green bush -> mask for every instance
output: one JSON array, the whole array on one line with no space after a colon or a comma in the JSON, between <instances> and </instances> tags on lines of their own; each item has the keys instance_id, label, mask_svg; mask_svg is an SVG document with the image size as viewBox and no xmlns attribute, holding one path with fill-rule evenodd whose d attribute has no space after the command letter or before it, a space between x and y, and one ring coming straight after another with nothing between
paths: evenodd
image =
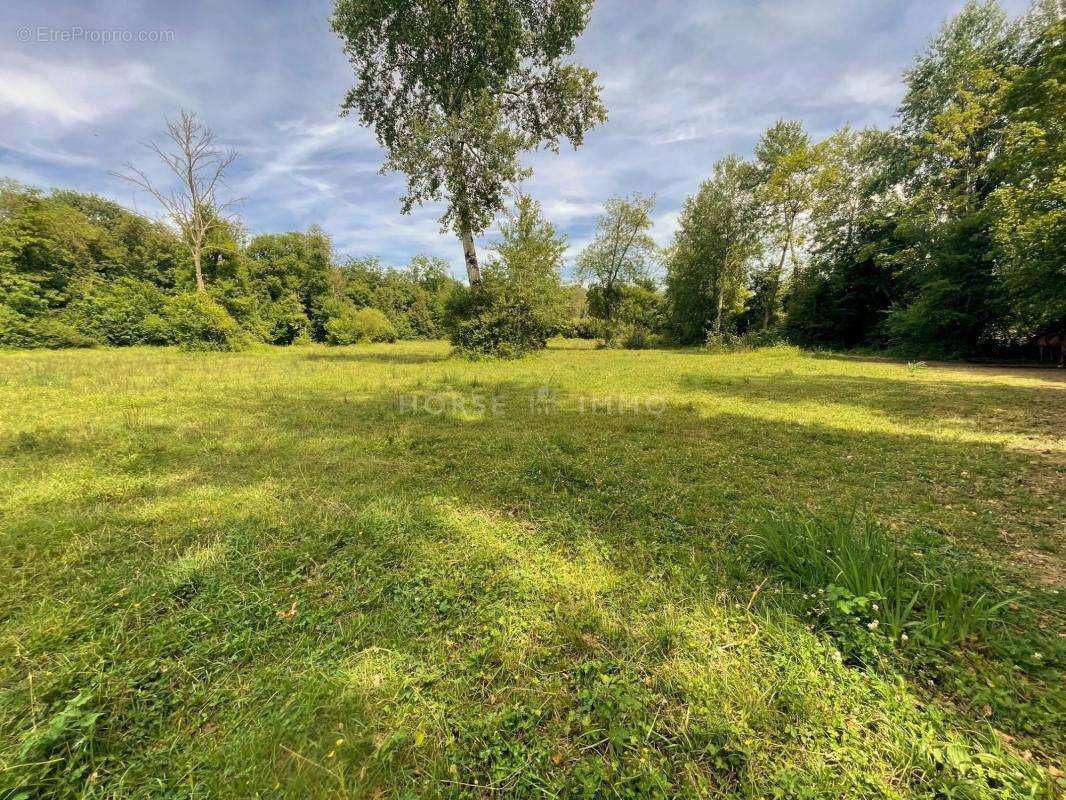
<instances>
[{"instance_id":1,"label":"green bush","mask_svg":"<svg viewBox=\"0 0 1066 800\"><path fill-rule=\"evenodd\" d=\"M261 315L264 325L264 337L267 342L280 345L291 345L308 332L310 323L301 303L294 294L287 294L276 300L267 302L261 310Z\"/></svg>"},{"instance_id":2,"label":"green bush","mask_svg":"<svg viewBox=\"0 0 1066 800\"><path fill-rule=\"evenodd\" d=\"M43 316L33 317L26 317L7 306L0 305L0 347L23 348L45 348L52 349L89 347L95 344L94 340L79 331L63 319Z\"/></svg>"},{"instance_id":3,"label":"green bush","mask_svg":"<svg viewBox=\"0 0 1066 800\"><path fill-rule=\"evenodd\" d=\"M446 319L448 337L457 355L469 358L491 358L516 359L532 351L544 348L552 331L551 327L541 324L528 305L509 297L504 288L486 280L478 293L462 287L454 292L448 305Z\"/></svg>"},{"instance_id":4,"label":"green bush","mask_svg":"<svg viewBox=\"0 0 1066 800\"><path fill-rule=\"evenodd\" d=\"M370 307L358 309L348 306L342 309L339 314L330 318L325 325L326 339L329 344L338 345L345 345L363 342L393 342L398 337L395 328L383 312Z\"/></svg>"},{"instance_id":5,"label":"green bush","mask_svg":"<svg viewBox=\"0 0 1066 800\"><path fill-rule=\"evenodd\" d=\"M626 329L622 338L624 348L628 349L637 350L646 349L652 346L652 338L647 328L642 325L635 325Z\"/></svg>"},{"instance_id":6,"label":"green bush","mask_svg":"<svg viewBox=\"0 0 1066 800\"><path fill-rule=\"evenodd\" d=\"M6 305L0 305L0 346L14 348L33 347L26 335L27 318L14 309Z\"/></svg>"},{"instance_id":7,"label":"green bush","mask_svg":"<svg viewBox=\"0 0 1066 800\"><path fill-rule=\"evenodd\" d=\"M184 350L199 351L227 351L239 349L247 344L247 336L224 308L204 293L192 292L177 295L166 300L161 315L151 318L147 323L152 341L164 344L175 344Z\"/></svg>"},{"instance_id":8,"label":"green bush","mask_svg":"<svg viewBox=\"0 0 1066 800\"><path fill-rule=\"evenodd\" d=\"M811 593L811 612L821 619L849 653L863 661L871 660L880 645L902 645L907 642L934 648L954 647L973 637L985 637L1001 620L999 615L1010 599L1000 597L975 567L949 560L914 533L898 538L877 523L854 515L823 518L800 516L770 516L750 540L756 558L796 586Z\"/></svg>"},{"instance_id":9,"label":"green bush","mask_svg":"<svg viewBox=\"0 0 1066 800\"><path fill-rule=\"evenodd\" d=\"M496 256L489 259L482 269L481 282L477 290L458 288L449 296L445 314L445 328L456 353L468 357L514 358L545 347L549 337L565 331L570 323L574 311L573 294L562 287L559 275L567 245L565 240L543 216L539 205L529 196L519 195L514 211L501 224L501 240L494 245Z\"/></svg>"},{"instance_id":10,"label":"green bush","mask_svg":"<svg viewBox=\"0 0 1066 800\"><path fill-rule=\"evenodd\" d=\"M249 285L238 277L225 277L216 280L206 288L208 297L222 307L236 323L248 341L271 342L271 325L265 314L265 304Z\"/></svg>"},{"instance_id":11,"label":"green bush","mask_svg":"<svg viewBox=\"0 0 1066 800\"><path fill-rule=\"evenodd\" d=\"M74 302L68 310L76 327L85 334L100 342L118 346L131 346L149 341L151 331L146 323L149 317L159 314L164 304L164 296L158 288L146 282L128 278L123 278L103 286Z\"/></svg>"},{"instance_id":12,"label":"green bush","mask_svg":"<svg viewBox=\"0 0 1066 800\"><path fill-rule=\"evenodd\" d=\"M602 338L604 334L602 321L592 317L580 317L572 320L570 324L563 333L568 338L572 338L586 340L593 340Z\"/></svg>"}]
</instances>

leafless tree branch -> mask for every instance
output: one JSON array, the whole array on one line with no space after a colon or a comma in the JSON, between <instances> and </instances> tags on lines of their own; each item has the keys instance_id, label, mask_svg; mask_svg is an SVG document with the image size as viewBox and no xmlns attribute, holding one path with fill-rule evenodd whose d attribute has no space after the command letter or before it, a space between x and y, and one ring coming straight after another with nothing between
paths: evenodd
<instances>
[{"instance_id":1,"label":"leafless tree branch","mask_svg":"<svg viewBox=\"0 0 1066 800\"><path fill-rule=\"evenodd\" d=\"M151 195L163 209L166 215L180 232L192 252L198 291L206 290L200 260L209 233L229 217L226 213L239 203L239 199L219 200L218 189L225 186L225 172L238 156L234 149L223 150L217 146L214 132L199 121L194 113L181 110L179 119L166 121L166 135L169 144L147 143L146 147L178 181L178 187L169 191L162 188L142 169L127 161L125 171L110 173Z\"/></svg>"}]
</instances>

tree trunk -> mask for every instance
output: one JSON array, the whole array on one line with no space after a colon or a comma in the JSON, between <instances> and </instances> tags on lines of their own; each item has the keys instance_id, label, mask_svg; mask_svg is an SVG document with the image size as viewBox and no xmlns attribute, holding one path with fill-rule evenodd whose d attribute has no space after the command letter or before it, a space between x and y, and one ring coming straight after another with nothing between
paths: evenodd
<instances>
[{"instance_id":1,"label":"tree trunk","mask_svg":"<svg viewBox=\"0 0 1066 800\"><path fill-rule=\"evenodd\" d=\"M611 318L612 303L611 300L611 291L605 289L603 294L604 298L604 340L605 344L610 345L613 340L613 334Z\"/></svg>"},{"instance_id":2,"label":"tree trunk","mask_svg":"<svg viewBox=\"0 0 1066 800\"><path fill-rule=\"evenodd\" d=\"M717 306L714 327L714 332L720 334L722 330L725 283L723 278L719 283L717 298Z\"/></svg>"},{"instance_id":3,"label":"tree trunk","mask_svg":"<svg viewBox=\"0 0 1066 800\"><path fill-rule=\"evenodd\" d=\"M201 264L201 253L199 247L193 247L193 258L196 282L198 292L205 292L206 288L203 276Z\"/></svg>"},{"instance_id":4,"label":"tree trunk","mask_svg":"<svg viewBox=\"0 0 1066 800\"><path fill-rule=\"evenodd\" d=\"M778 293L780 289L781 280L783 273L783 267L790 243L788 241L782 248L781 256L778 269L773 278L773 289L769 302L764 310L763 330L765 330L769 328L771 314L774 310Z\"/></svg>"},{"instance_id":5,"label":"tree trunk","mask_svg":"<svg viewBox=\"0 0 1066 800\"><path fill-rule=\"evenodd\" d=\"M460 236L463 248L465 261L470 288L476 291L480 288L481 280L481 275L473 236L468 228L464 227Z\"/></svg>"}]
</instances>

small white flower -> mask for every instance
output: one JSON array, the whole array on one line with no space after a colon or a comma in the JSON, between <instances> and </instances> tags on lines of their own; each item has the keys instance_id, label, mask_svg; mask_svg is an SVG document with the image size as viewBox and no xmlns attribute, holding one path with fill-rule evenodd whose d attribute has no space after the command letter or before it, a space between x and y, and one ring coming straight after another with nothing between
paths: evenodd
<instances>
[{"instance_id":1,"label":"small white flower","mask_svg":"<svg viewBox=\"0 0 1066 800\"><path fill-rule=\"evenodd\" d=\"M867 624L867 628L872 631L878 629L879 623L876 619Z\"/></svg>"},{"instance_id":2,"label":"small white flower","mask_svg":"<svg viewBox=\"0 0 1066 800\"><path fill-rule=\"evenodd\" d=\"M906 642L909 638L906 633L902 633L900 638L902 642Z\"/></svg>"},{"instance_id":3,"label":"small white flower","mask_svg":"<svg viewBox=\"0 0 1066 800\"><path fill-rule=\"evenodd\" d=\"M874 603L872 606L872 608L874 611L878 611L879 609L879 608L878 604Z\"/></svg>"}]
</instances>

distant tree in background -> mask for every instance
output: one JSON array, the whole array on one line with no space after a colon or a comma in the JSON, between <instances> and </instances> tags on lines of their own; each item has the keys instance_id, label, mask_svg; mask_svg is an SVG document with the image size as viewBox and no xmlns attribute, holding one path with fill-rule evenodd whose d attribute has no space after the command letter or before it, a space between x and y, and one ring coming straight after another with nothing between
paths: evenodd
<instances>
[{"instance_id":1,"label":"distant tree in background","mask_svg":"<svg viewBox=\"0 0 1066 800\"><path fill-rule=\"evenodd\" d=\"M658 256L658 249L650 234L653 223L651 216L655 201L654 197L635 194L629 197L615 197L607 201L597 224L597 231L593 240L580 254L577 261L577 275L599 294L599 307L603 322L604 339L609 344L613 342L614 336L615 313L624 287L647 275Z\"/></svg>"},{"instance_id":2,"label":"distant tree in background","mask_svg":"<svg viewBox=\"0 0 1066 800\"><path fill-rule=\"evenodd\" d=\"M787 334L797 343L848 347L874 343L896 292L896 278L887 258L905 246L895 223L905 205L893 188L901 153L899 136L873 129L858 132L846 127L823 142L823 159L814 178L814 193L809 225L808 265L791 286L786 323Z\"/></svg>"},{"instance_id":3,"label":"distant tree in background","mask_svg":"<svg viewBox=\"0 0 1066 800\"><path fill-rule=\"evenodd\" d=\"M1024 68L1003 94L1003 109L1006 116L1003 145L994 162L1002 183L992 196L992 207L997 216L992 231L998 257L998 270L1010 309L1011 323L1027 335L1066 332L1066 23L1062 18L1037 31L1022 54Z\"/></svg>"},{"instance_id":4,"label":"distant tree in background","mask_svg":"<svg viewBox=\"0 0 1066 800\"><path fill-rule=\"evenodd\" d=\"M1036 0L1028 13L1012 22L998 3L970 0L941 29L905 76L907 91L899 111L900 123L890 131L839 132L820 145L824 160L815 173L810 213L801 219L807 239L805 269L788 287L786 331L798 343L837 346L886 346L909 355L953 357L981 354L1017 354L1036 334L1060 334L1066 323L1066 183L1064 143L1064 12L1061 0Z\"/></svg>"},{"instance_id":5,"label":"distant tree in background","mask_svg":"<svg viewBox=\"0 0 1066 800\"><path fill-rule=\"evenodd\" d=\"M238 201L221 199L218 193L224 184L224 173L237 157L235 149L223 151L217 145L213 131L198 121L196 114L182 110L178 120L166 122L166 135L170 143L165 147L153 142L147 146L176 179L176 188L168 189L157 183L143 170L130 163L126 164L126 172L114 174L148 193L159 203L190 249L194 268L197 292L206 290L202 266L203 249L211 232L225 217L227 211Z\"/></svg>"},{"instance_id":6,"label":"distant tree in background","mask_svg":"<svg viewBox=\"0 0 1066 800\"><path fill-rule=\"evenodd\" d=\"M596 331L599 335L604 335L605 298L610 296L613 301L611 312L612 326L612 344L617 343L629 349L643 349L659 342L659 337L666 332L667 310L666 299L656 279L649 275L643 275L630 282L618 285L610 295L602 291L600 286L592 286L586 294L590 314L601 322Z\"/></svg>"},{"instance_id":7,"label":"distant tree in background","mask_svg":"<svg viewBox=\"0 0 1066 800\"><path fill-rule=\"evenodd\" d=\"M342 296L356 307L374 307L383 311L395 328L400 338L439 338L445 334L444 324L448 299L460 284L451 276L449 264L442 259L420 255L414 257L405 269L387 269L375 258L348 259L340 267L344 283Z\"/></svg>"},{"instance_id":8,"label":"distant tree in background","mask_svg":"<svg viewBox=\"0 0 1066 800\"><path fill-rule=\"evenodd\" d=\"M296 307L301 308L304 318L302 325L314 339L322 340L331 302L343 295L343 277L338 267L330 238L320 227L312 226L305 232L296 231L278 234L261 234L251 238L244 249L248 278L264 303L274 304L270 310L271 322L277 329L270 339L279 343L288 343L299 337L296 319L293 315Z\"/></svg>"},{"instance_id":9,"label":"distant tree in background","mask_svg":"<svg viewBox=\"0 0 1066 800\"><path fill-rule=\"evenodd\" d=\"M175 286L175 276L187 267L187 255L181 241L167 227L146 220L101 197L59 190L49 194L8 181L0 181L0 312L9 328L18 332L3 338L6 345L24 347L80 346L94 343L135 344L144 340L143 319L158 307L164 292Z\"/></svg>"},{"instance_id":10,"label":"distant tree in background","mask_svg":"<svg viewBox=\"0 0 1066 800\"><path fill-rule=\"evenodd\" d=\"M187 348L235 348L252 341L282 344L345 339L452 337L461 352L515 355L540 347L556 331L644 348L667 332L678 342L695 343L720 330L725 344L759 345L787 339L806 346L889 348L908 357L1035 354L1034 338L1066 329L1066 81L1063 0L1037 0L1028 14L1011 21L996 2L969 1L941 29L905 76L907 90L896 125L887 130L841 130L815 143L797 122L776 122L759 140L752 165L728 158L686 203L669 257L665 296L648 269L660 257L650 236L652 200L638 195L609 200L592 242L577 258L578 285L560 289L558 273L565 243L531 199L519 197L479 283L468 292L441 260L418 255L406 267L390 268L369 257L339 261L322 229L249 236L238 219L227 217L210 187L220 184L228 157L189 114L173 127L170 170L190 161L203 165L176 206L198 210L201 239L192 247L187 225L154 223L103 198L67 190L43 191L0 180L0 347L59 347L172 343ZM368 58L350 99L376 103L373 118L394 145L388 155L412 166L409 201L432 187L451 202L445 220L458 225L457 210L479 209L481 224L491 219L509 174L519 174L517 145L555 144L573 121L577 137L601 112L589 72L562 63L587 15L588 3L503 2L500 19L472 13L492 4L462 4L451 28L437 4L342 0L340 5L381 50ZM467 69L468 82L456 90L447 67ZM550 102L561 90L585 112ZM440 35L460 51L434 49ZM471 315L458 335L456 310ZM462 101L451 116L439 104ZM475 42L499 48L481 53Z\"/></svg>"},{"instance_id":11,"label":"distant tree in background","mask_svg":"<svg viewBox=\"0 0 1066 800\"><path fill-rule=\"evenodd\" d=\"M764 222L760 214L753 165L732 154L715 164L713 178L703 182L695 195L687 199L682 209L677 233L668 260L667 291L671 309L671 327L677 340L686 343L702 343L709 332L721 333L727 312L741 312L750 266L761 250Z\"/></svg>"},{"instance_id":12,"label":"distant tree in background","mask_svg":"<svg viewBox=\"0 0 1066 800\"><path fill-rule=\"evenodd\" d=\"M756 145L755 156L758 189L764 210L764 229L768 238L768 248L778 254L767 276L769 291L763 321L763 328L770 327L784 280L786 259L790 259L794 273L799 271L801 260L797 250L804 242L803 221L811 206L814 190L814 176L821 160L820 148L813 143L799 122L780 120L769 128Z\"/></svg>"},{"instance_id":13,"label":"distant tree in background","mask_svg":"<svg viewBox=\"0 0 1066 800\"><path fill-rule=\"evenodd\" d=\"M900 215L899 227L908 244L891 262L902 281L885 327L888 342L906 349L949 356L971 353L1007 338L1005 293L993 267L992 218L987 201L996 184L992 160L1002 141L1003 116L999 99L1009 82L1018 31L997 3L969 1L958 15L947 23L906 76L907 92L900 109L900 133L906 146L907 170L902 184L908 200Z\"/></svg>"},{"instance_id":14,"label":"distant tree in background","mask_svg":"<svg viewBox=\"0 0 1066 800\"><path fill-rule=\"evenodd\" d=\"M69 208L81 214L86 222L99 232L95 247L98 279L105 280L126 277L166 288L173 287L179 274L189 268L188 254L182 252L181 243L165 225L150 220L100 196L67 190L58 189L50 192L49 201Z\"/></svg>"},{"instance_id":15,"label":"distant tree in background","mask_svg":"<svg viewBox=\"0 0 1066 800\"><path fill-rule=\"evenodd\" d=\"M362 123L374 130L387 155L383 169L403 172L407 177L407 193L401 202L404 213L426 201L444 200L446 207L441 223L452 228L461 240L469 283L476 291L481 275L473 238L488 228L496 214L503 209L508 186L529 173L518 161L523 150L543 145L555 151L563 137L578 147L589 129L607 118L593 71L565 61L587 23L593 0L469 0L457 4L434 0L337 0L331 22L356 73L356 83L343 101L343 113L357 112Z\"/></svg>"}]
</instances>

